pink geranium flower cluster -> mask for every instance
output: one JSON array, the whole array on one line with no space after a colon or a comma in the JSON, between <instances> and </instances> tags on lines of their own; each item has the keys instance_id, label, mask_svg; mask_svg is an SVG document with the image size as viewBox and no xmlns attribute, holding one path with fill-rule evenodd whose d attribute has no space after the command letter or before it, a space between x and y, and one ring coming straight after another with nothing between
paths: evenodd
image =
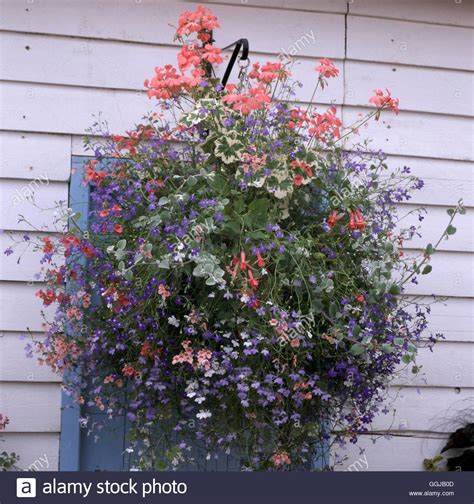
<instances>
[{"instance_id":1,"label":"pink geranium flower cluster","mask_svg":"<svg viewBox=\"0 0 474 504\"><path fill-rule=\"evenodd\" d=\"M264 85L259 85L256 87L249 87L247 93L245 92L241 93L237 92L237 88L233 83L226 86L228 93L223 96L222 100L229 105L236 111L241 113L242 115L246 115L255 110L261 109L271 102L271 97L267 92Z\"/></svg>"},{"instance_id":2,"label":"pink geranium flower cluster","mask_svg":"<svg viewBox=\"0 0 474 504\"><path fill-rule=\"evenodd\" d=\"M369 99L369 103L374 104L377 108L390 110L398 114L399 112L399 98L392 98L390 91L386 89L387 94L385 96L381 89L374 89L374 95Z\"/></svg>"},{"instance_id":3,"label":"pink geranium flower cluster","mask_svg":"<svg viewBox=\"0 0 474 504\"><path fill-rule=\"evenodd\" d=\"M283 63L276 63L268 62L262 65L258 62L253 65L252 69L247 76L250 78L266 84L269 84L278 79L284 80L291 74L284 67Z\"/></svg>"},{"instance_id":4,"label":"pink geranium flower cluster","mask_svg":"<svg viewBox=\"0 0 474 504\"><path fill-rule=\"evenodd\" d=\"M219 64L224 61L220 55L221 49L213 46L210 44L205 44L203 48L196 44L189 44L182 47L178 55L178 66L182 72L191 67L199 68L203 66L203 62L207 62L211 64Z\"/></svg>"},{"instance_id":5,"label":"pink geranium flower cluster","mask_svg":"<svg viewBox=\"0 0 474 504\"><path fill-rule=\"evenodd\" d=\"M331 60L327 58L323 58L319 60L320 65L316 67L316 71L318 71L319 72L321 77L329 78L336 77L338 76L339 72L337 68Z\"/></svg>"},{"instance_id":6,"label":"pink geranium flower cluster","mask_svg":"<svg viewBox=\"0 0 474 504\"><path fill-rule=\"evenodd\" d=\"M178 96L185 92L189 92L193 88L198 85L201 79L201 74L198 70L192 72L192 78L178 73L177 69L171 65L167 65L164 67L155 67L155 76L150 80L146 79L144 84L148 89L148 97L155 97L158 99L167 100Z\"/></svg>"},{"instance_id":7,"label":"pink geranium flower cluster","mask_svg":"<svg viewBox=\"0 0 474 504\"><path fill-rule=\"evenodd\" d=\"M215 15L207 8L201 5L200 4L194 12L186 11L181 14L178 21L178 25L176 33L176 37L182 37L189 36L194 33L197 33L197 38L204 43L210 42L211 36L211 32L216 28L220 28L220 25Z\"/></svg>"},{"instance_id":8,"label":"pink geranium flower cluster","mask_svg":"<svg viewBox=\"0 0 474 504\"><path fill-rule=\"evenodd\" d=\"M198 40L183 44L177 56L179 71L171 65L155 68L155 76L150 80L145 80L144 84L148 91L148 96L164 100L175 98L182 94L191 92L195 87L199 85L205 75L206 64L222 64L221 49L212 45L211 34L213 29L220 27L216 17L209 9L199 6L195 12L186 11L180 16L176 33L176 38L181 39L196 33ZM190 70L190 75L185 74L185 70Z\"/></svg>"},{"instance_id":9,"label":"pink geranium flower cluster","mask_svg":"<svg viewBox=\"0 0 474 504\"><path fill-rule=\"evenodd\" d=\"M336 139L340 137L340 129L342 125L342 121L336 115L337 111L335 106L331 106L325 113L321 114L318 113L314 115L309 122L309 127L308 132L316 138L323 141L331 138Z\"/></svg>"}]
</instances>

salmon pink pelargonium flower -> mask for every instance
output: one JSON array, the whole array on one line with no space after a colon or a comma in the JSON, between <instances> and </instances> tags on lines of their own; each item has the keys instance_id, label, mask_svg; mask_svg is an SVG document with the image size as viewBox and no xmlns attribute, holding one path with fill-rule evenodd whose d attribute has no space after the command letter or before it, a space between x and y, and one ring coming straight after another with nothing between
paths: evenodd
<instances>
[{"instance_id":1,"label":"salmon pink pelargonium flower","mask_svg":"<svg viewBox=\"0 0 474 504\"><path fill-rule=\"evenodd\" d=\"M220 27L218 20L211 10L201 5L200 4L194 12L186 11L181 14L178 21L178 25L176 33L177 37L189 36L193 33L198 33L197 37L203 42L208 42L211 37L210 32L215 29Z\"/></svg>"},{"instance_id":2,"label":"salmon pink pelargonium flower","mask_svg":"<svg viewBox=\"0 0 474 504\"><path fill-rule=\"evenodd\" d=\"M398 114L399 112L399 98L392 98L391 93L387 88L386 91L386 96L381 89L375 89L373 96L369 99L369 103L374 104L377 108L390 110Z\"/></svg>"},{"instance_id":3,"label":"salmon pink pelargonium flower","mask_svg":"<svg viewBox=\"0 0 474 504\"><path fill-rule=\"evenodd\" d=\"M266 84L270 84L272 82L277 79L285 80L290 74L284 67L283 63L277 63L267 62L261 66L259 62L253 64L252 70L249 72L248 77L250 78Z\"/></svg>"},{"instance_id":4,"label":"salmon pink pelargonium flower","mask_svg":"<svg viewBox=\"0 0 474 504\"><path fill-rule=\"evenodd\" d=\"M336 77L338 76L339 72L337 68L331 60L327 58L321 58L319 61L320 65L316 67L316 71L318 71L321 77L329 78Z\"/></svg>"}]
</instances>

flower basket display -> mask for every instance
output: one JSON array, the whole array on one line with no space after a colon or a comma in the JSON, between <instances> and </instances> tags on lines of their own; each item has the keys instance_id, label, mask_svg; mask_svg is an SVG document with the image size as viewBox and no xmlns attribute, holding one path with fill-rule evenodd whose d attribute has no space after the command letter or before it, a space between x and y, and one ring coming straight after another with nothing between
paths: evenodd
<instances>
[{"instance_id":1,"label":"flower basket display","mask_svg":"<svg viewBox=\"0 0 474 504\"><path fill-rule=\"evenodd\" d=\"M213 44L212 34L220 24L209 8L181 14L175 34L180 46L176 66L159 67L145 85L156 109L125 135L110 134L105 123L97 122L85 144L96 153L84 166L83 183L90 185L91 201L88 230L79 224L81 217L71 209L63 213L67 224L58 239L46 236L39 241L47 286L36 293L46 306L54 306L54 314L46 317L45 339L31 342L28 349L58 373L68 372L63 387L83 407L82 426L93 430L86 408L95 408L111 417L126 416L130 425L128 443L137 469L169 469L195 462L197 448L208 457L232 457L239 470L288 470L330 468L329 450L367 432L375 416L380 413L388 385L400 365L416 367L415 357L427 327L428 307L405 294L405 286L431 271L430 259L438 244L428 244L420 257L402 251L400 205L424 184L406 169L388 169L385 154L356 139L368 120L377 121L382 113L398 114L398 101L387 91L376 90L369 100L374 109L346 128L335 105L299 104L290 61L255 62L241 72L236 82L223 85L212 69L223 62L223 52ZM332 61L324 58L315 63L314 92L323 89L340 73ZM461 205L449 210L449 222L441 238L454 234L453 217L465 211ZM25 246L36 246L25 237Z\"/></svg>"}]
</instances>

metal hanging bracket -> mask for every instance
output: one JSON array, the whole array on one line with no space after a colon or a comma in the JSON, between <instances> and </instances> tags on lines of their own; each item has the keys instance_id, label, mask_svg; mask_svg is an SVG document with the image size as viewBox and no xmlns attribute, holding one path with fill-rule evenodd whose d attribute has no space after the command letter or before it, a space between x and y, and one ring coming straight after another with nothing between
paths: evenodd
<instances>
[{"instance_id":1,"label":"metal hanging bracket","mask_svg":"<svg viewBox=\"0 0 474 504\"><path fill-rule=\"evenodd\" d=\"M222 80L222 84L224 87L227 83L236 60L239 53L242 48L242 54L239 60L239 65L241 69L246 68L249 64L248 53L249 55L249 43L247 38L241 38L235 42L223 48L222 51L230 48L235 45L235 47L223 77ZM243 61L247 61L247 64L242 63Z\"/></svg>"}]
</instances>

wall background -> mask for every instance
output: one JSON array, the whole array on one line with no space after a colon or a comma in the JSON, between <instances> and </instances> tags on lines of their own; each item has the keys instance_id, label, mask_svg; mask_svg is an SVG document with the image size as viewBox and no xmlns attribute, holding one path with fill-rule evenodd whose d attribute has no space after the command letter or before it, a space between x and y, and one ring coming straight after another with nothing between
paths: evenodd
<instances>
[{"instance_id":1,"label":"wall background","mask_svg":"<svg viewBox=\"0 0 474 504\"><path fill-rule=\"evenodd\" d=\"M473 42L474 4L472 0L266 0L229 1L211 2L223 28L216 33L216 45L224 46L243 36L250 39L252 61L272 59L306 35L309 43L300 43L294 73L305 85L299 98L308 101L314 84L316 57L331 57L342 72L319 97L320 103L336 102L346 126L366 111L368 97L375 87L388 87L401 101L400 116L387 114L367 131L389 155L392 166L409 165L427 184L411 203L425 205L429 212L423 240L406 241L407 248L415 250L439 236L446 221L445 207L463 198L469 213L455 223L459 230L433 258L433 272L412 292L448 296L447 305L437 304L433 309L431 329L444 332L446 339L434 350L419 353L425 373L416 379L401 374L389 395L396 399L397 414L379 418L362 442L369 470L422 470L422 458L436 455L457 412L474 405L474 329L473 156ZM18 213L26 216L44 233L55 232L50 213L37 210L27 201L18 202L18 195L35 179L37 205L47 207L67 198L72 154L84 154L81 136L99 111L109 122L111 131L122 133L152 107L143 90L143 78L152 76L153 67L174 60L173 27L181 11L195 7L193 3L159 0L0 0L0 102L1 106L0 127L0 228L22 234L29 226L18 220ZM41 332L40 304L33 294L42 284L33 276L38 270L36 258L29 253L17 267L14 259L2 259L0 272L0 410L12 419L0 448L20 452L22 468L57 469L60 425L60 386L58 378L25 357L20 334L28 327L35 332ZM349 449L346 467L359 458L358 448ZM0 233L0 249L8 247L8 237Z\"/></svg>"}]
</instances>

